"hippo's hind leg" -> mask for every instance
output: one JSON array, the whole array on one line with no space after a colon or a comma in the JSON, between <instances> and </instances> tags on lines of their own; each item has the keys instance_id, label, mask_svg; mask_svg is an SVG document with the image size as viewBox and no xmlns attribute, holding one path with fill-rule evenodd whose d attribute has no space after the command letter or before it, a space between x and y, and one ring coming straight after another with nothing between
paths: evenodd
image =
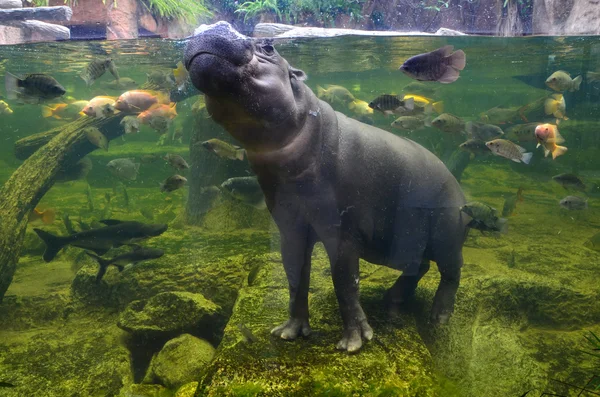
<instances>
[{"instance_id":1,"label":"hippo's hind leg","mask_svg":"<svg viewBox=\"0 0 600 397\"><path fill-rule=\"evenodd\" d=\"M289 285L289 320L271 330L271 334L287 340L291 340L296 339L299 335L308 336L311 332L309 324L308 297L310 278L311 260L311 256L315 241L313 234L308 226L300 226L294 230L288 227L285 231L280 229L281 235L281 247L282 259Z\"/></svg>"},{"instance_id":2,"label":"hippo's hind leg","mask_svg":"<svg viewBox=\"0 0 600 397\"><path fill-rule=\"evenodd\" d=\"M457 207L435 210L432 219L432 232L430 241L432 258L437 264L441 277L439 285L434 298L431 316L433 324L442 324L447 323L454 309L456 294L459 286L463 262L462 249L468 230L466 226L467 221Z\"/></svg>"},{"instance_id":3,"label":"hippo's hind leg","mask_svg":"<svg viewBox=\"0 0 600 397\"><path fill-rule=\"evenodd\" d=\"M415 293L418 283L421 279L430 269L430 260L423 260L421 264L415 267L415 271L411 268L414 266L408 266L394 284L394 285L387 290L384 297L384 301L388 309L390 315L395 315L402 305L409 303L414 299Z\"/></svg>"}]
</instances>

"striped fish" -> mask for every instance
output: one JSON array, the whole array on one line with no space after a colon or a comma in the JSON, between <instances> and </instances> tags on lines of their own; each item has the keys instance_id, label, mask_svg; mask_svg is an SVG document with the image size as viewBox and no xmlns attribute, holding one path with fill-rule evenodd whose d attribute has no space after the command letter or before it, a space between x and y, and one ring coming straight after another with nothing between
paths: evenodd
<instances>
[{"instance_id":1,"label":"striped fish","mask_svg":"<svg viewBox=\"0 0 600 397\"><path fill-rule=\"evenodd\" d=\"M118 72L115 63L109 58L103 60L97 59L90 62L85 69L81 72L80 77L85 81L87 86L91 86L95 80L102 76L108 69L118 82L119 78Z\"/></svg>"}]
</instances>

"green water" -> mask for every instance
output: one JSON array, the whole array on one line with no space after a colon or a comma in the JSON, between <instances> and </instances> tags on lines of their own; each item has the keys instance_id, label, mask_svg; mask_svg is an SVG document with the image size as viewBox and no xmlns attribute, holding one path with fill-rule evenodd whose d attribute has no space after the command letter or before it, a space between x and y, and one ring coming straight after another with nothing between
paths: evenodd
<instances>
[{"instance_id":1,"label":"green water","mask_svg":"<svg viewBox=\"0 0 600 397\"><path fill-rule=\"evenodd\" d=\"M161 136L145 125L138 134L112 140L108 151L97 150L88 155L94 165L86 179L55 184L37 205L41 209L53 208L58 215L50 226L38 222L28 227L17 272L0 308L0 396L171 396L182 385L168 382L149 360L170 339L186 332L207 341L217 349L213 361L194 370L184 383L198 379L203 395L522 396L538 396L545 392L574 397L600 369L600 360L584 337L600 333L600 253L583 245L600 230L600 191L569 192L551 179L559 173L575 173L590 187L600 183L600 84L584 79L580 91L564 93L568 118L558 125L569 152L555 160L545 157L535 142L517 142L535 155L529 166L491 155L475 156L462 173L460 182L467 198L502 209L505 199L522 187L524 197L508 220L509 232L501 235L472 230L464 248L465 265L454 316L447 327L433 330L426 321L439 276L434 269L420 282L416 309L390 320L381 307L382 292L399 276L394 270L362 263L362 303L377 337L353 357L333 349L342 329L324 250L316 248L311 280L311 337L288 343L269 337L269 329L287 318L287 285L278 254L278 234L267 213L224 195L205 205L207 212L192 224L186 211L194 186L162 194L158 184L175 172L162 160L142 165L136 181L121 180L107 171L106 162L119 158L138 158L145 154L180 153L192 167L183 173L194 184L219 186L226 178L250 175L248 163L224 159L197 147L189 148L191 143L216 137L233 142L196 104L198 96L179 102L170 132L182 130L182 140L158 142ZM445 111L471 121L494 106L520 107L551 93L542 83L553 71L566 70L574 77L589 71L600 72L600 40L596 37L512 38L438 37L346 38L278 42L276 49L294 66L306 71L310 88L332 84L345 86L356 98L368 102L382 94L399 94L411 80L396 69L410 56L451 44L467 53L467 66L458 81L448 85L432 84L437 90L433 99L444 102ZM142 41L66 43L0 47L0 74L51 73L75 100L88 100L98 95L119 96L123 90L106 87L113 78L108 72L88 88L78 74L91 59L111 56L123 77L131 78L141 85L152 71L170 72L182 56L184 43L159 40ZM44 247L31 228L38 227L63 236L67 233L61 217L67 213L77 229L105 216L106 194L111 194L110 218L169 224L168 231L144 244L165 250L165 255L121 272L111 267L99 285L93 282L98 266L77 248L67 248L48 264L41 259ZM199 320L176 316L177 304L159 315L172 330L135 336L119 327L136 313L130 303L168 292L200 294L220 307L217 315ZM42 116L40 105L19 105L7 100L15 113L1 116L0 182L4 183L23 162L15 158L13 148L15 141L68 123ZM447 134L431 127L408 134L389 127L394 118L375 113L361 118L379 127L419 142L447 162L465 136ZM559 201L571 193L588 199L589 209L573 212L559 206ZM198 356L190 347L190 356L170 360L171 371ZM242 322L257 340L250 343L237 326ZM345 106L334 103L334 109L359 118ZM89 208L88 184L95 209ZM128 190L129 205L124 198L123 186Z\"/></svg>"}]
</instances>

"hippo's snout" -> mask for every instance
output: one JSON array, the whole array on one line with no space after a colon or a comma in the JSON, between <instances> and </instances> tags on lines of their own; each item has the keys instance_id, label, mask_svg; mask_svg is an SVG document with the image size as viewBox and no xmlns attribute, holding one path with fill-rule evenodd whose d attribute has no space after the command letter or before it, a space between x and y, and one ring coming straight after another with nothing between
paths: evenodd
<instances>
[{"instance_id":1,"label":"hippo's snout","mask_svg":"<svg viewBox=\"0 0 600 397\"><path fill-rule=\"evenodd\" d=\"M227 88L222 84L233 83L239 74L238 69L252 60L253 54L253 48L251 39L237 32L229 23L222 21L212 25L204 25L196 30L196 35L190 39L185 49L184 63L190 75L192 83L201 91L210 95Z\"/></svg>"}]
</instances>

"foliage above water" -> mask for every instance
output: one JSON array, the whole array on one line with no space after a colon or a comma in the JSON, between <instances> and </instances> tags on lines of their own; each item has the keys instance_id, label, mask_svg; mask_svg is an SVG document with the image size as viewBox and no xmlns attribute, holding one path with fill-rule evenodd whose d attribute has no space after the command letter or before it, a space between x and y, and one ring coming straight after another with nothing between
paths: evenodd
<instances>
[{"instance_id":1,"label":"foliage above water","mask_svg":"<svg viewBox=\"0 0 600 397\"><path fill-rule=\"evenodd\" d=\"M238 5L235 12L244 16L244 22L266 15L272 16L276 22L289 23L298 23L299 21L312 19L322 23L333 25L336 17L345 15L357 21L362 20L362 7L365 0L253 0L249 0Z\"/></svg>"},{"instance_id":2,"label":"foliage above water","mask_svg":"<svg viewBox=\"0 0 600 397\"><path fill-rule=\"evenodd\" d=\"M179 19L192 24L196 23L198 18L211 16L212 14L204 4L203 0L140 0L140 3L144 5L153 14L164 18L173 19Z\"/></svg>"}]
</instances>

